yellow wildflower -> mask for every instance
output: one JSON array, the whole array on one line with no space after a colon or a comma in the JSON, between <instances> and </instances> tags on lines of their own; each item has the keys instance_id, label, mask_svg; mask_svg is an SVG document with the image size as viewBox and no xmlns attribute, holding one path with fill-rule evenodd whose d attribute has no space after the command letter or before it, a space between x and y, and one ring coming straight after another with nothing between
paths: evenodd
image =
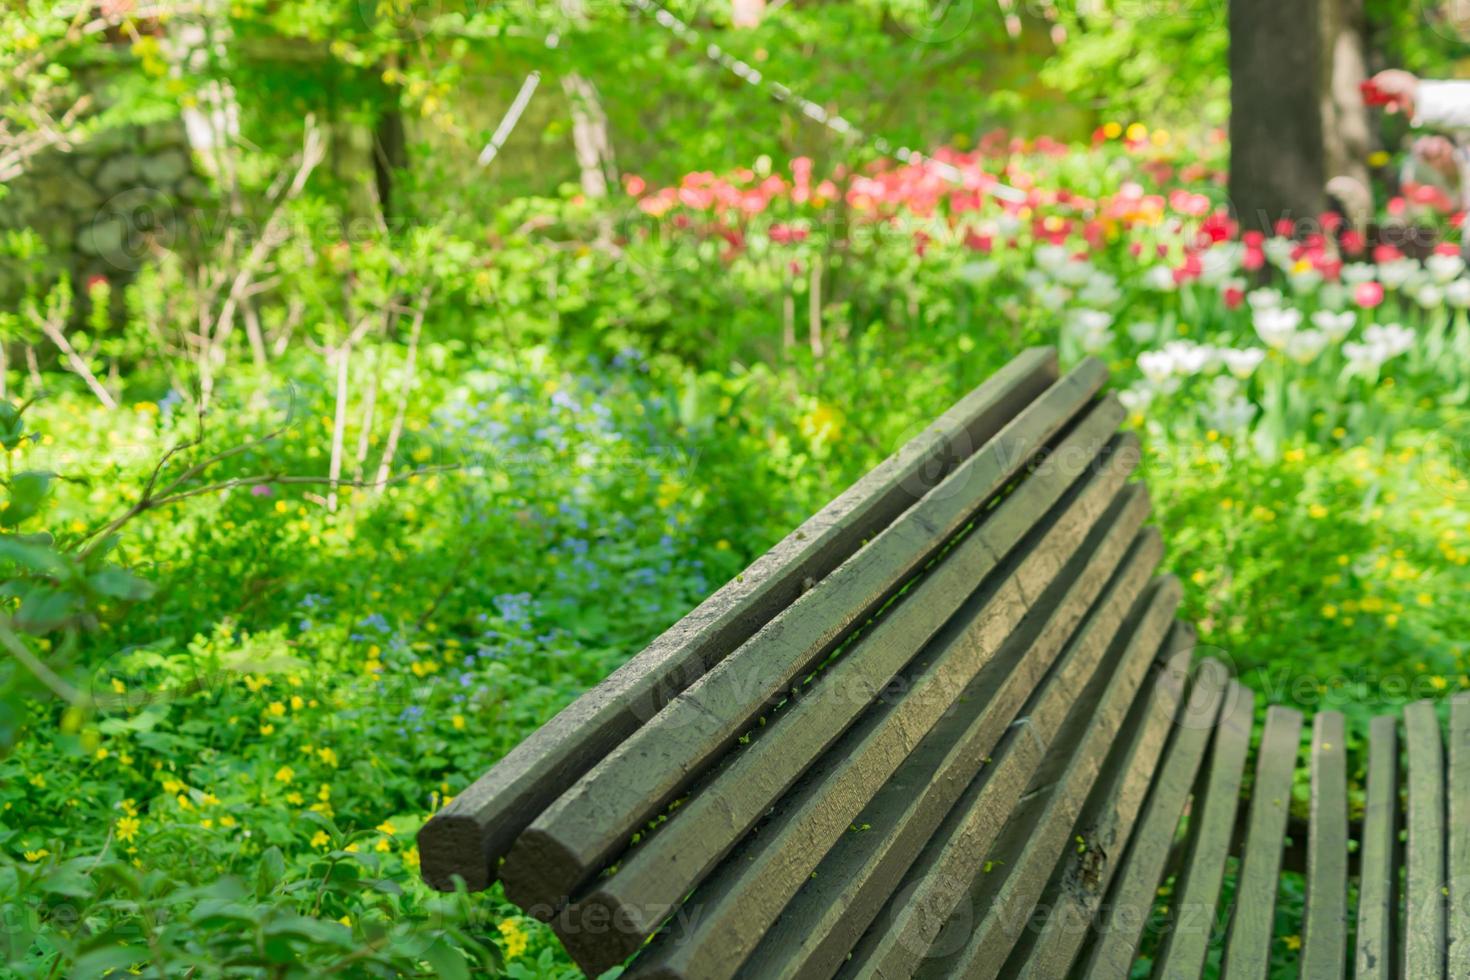
<instances>
[{"instance_id":1,"label":"yellow wildflower","mask_svg":"<svg viewBox=\"0 0 1470 980\"><path fill-rule=\"evenodd\" d=\"M525 953L529 943L527 932L517 919L506 919L499 924L498 929L504 942L505 950L507 959L516 959Z\"/></svg>"}]
</instances>

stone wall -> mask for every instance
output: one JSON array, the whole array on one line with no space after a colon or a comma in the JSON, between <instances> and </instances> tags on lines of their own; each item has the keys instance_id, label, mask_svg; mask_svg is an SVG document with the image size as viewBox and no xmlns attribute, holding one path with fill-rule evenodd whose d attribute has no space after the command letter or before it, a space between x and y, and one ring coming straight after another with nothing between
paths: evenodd
<instances>
[{"instance_id":1,"label":"stone wall","mask_svg":"<svg viewBox=\"0 0 1470 980\"><path fill-rule=\"evenodd\" d=\"M171 249L185 232L189 217L205 195L207 184L197 176L184 125L177 120L104 130L68 152L50 151L31 160L26 173L11 182L0 202L0 231L32 228L46 245L42 278L68 274L79 296L84 295L86 282L97 275L114 282L129 280L141 265L161 249ZM25 292L28 280L37 278L31 261L0 255L0 300L10 305Z\"/></svg>"}]
</instances>

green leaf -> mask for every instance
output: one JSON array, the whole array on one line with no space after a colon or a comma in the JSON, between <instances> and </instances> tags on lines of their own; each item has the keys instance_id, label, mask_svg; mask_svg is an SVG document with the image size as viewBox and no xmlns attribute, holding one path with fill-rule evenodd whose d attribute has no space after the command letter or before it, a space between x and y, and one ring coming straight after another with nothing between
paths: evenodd
<instances>
[{"instance_id":1,"label":"green leaf","mask_svg":"<svg viewBox=\"0 0 1470 980\"><path fill-rule=\"evenodd\" d=\"M150 953L146 948L115 945L109 945L83 954L75 959L69 966L66 973L71 976L101 977L112 971L125 970L136 964L150 961Z\"/></svg>"},{"instance_id":2,"label":"green leaf","mask_svg":"<svg viewBox=\"0 0 1470 980\"><path fill-rule=\"evenodd\" d=\"M38 536L0 535L0 562L11 562L30 574L61 577L70 571L69 563L46 543L41 543Z\"/></svg>"},{"instance_id":3,"label":"green leaf","mask_svg":"<svg viewBox=\"0 0 1470 980\"><path fill-rule=\"evenodd\" d=\"M52 480L52 474L37 472L23 472L12 478L8 485L9 497L6 507L0 511L0 527L14 527L38 512L49 491Z\"/></svg>"},{"instance_id":4,"label":"green leaf","mask_svg":"<svg viewBox=\"0 0 1470 980\"><path fill-rule=\"evenodd\" d=\"M21 605L14 617L14 623L21 631L36 635L48 633L60 628L72 620L82 610L80 597L69 591L47 585L42 585L23 590Z\"/></svg>"},{"instance_id":5,"label":"green leaf","mask_svg":"<svg viewBox=\"0 0 1470 980\"><path fill-rule=\"evenodd\" d=\"M463 955L458 949L441 938L425 950L424 956L429 962L437 976L446 980L469 980L470 976L469 968Z\"/></svg>"},{"instance_id":6,"label":"green leaf","mask_svg":"<svg viewBox=\"0 0 1470 980\"><path fill-rule=\"evenodd\" d=\"M88 586L96 593L129 602L140 602L151 598L156 592L156 585L138 577L127 570L115 565L110 565L90 575L87 580Z\"/></svg>"},{"instance_id":7,"label":"green leaf","mask_svg":"<svg viewBox=\"0 0 1470 980\"><path fill-rule=\"evenodd\" d=\"M281 848L272 845L262 853L257 869L255 885L256 898L264 899L275 887L285 875L285 861Z\"/></svg>"},{"instance_id":8,"label":"green leaf","mask_svg":"<svg viewBox=\"0 0 1470 980\"><path fill-rule=\"evenodd\" d=\"M24 440L24 425L21 412L11 403L3 400L0 404L0 446L7 450L14 450Z\"/></svg>"}]
</instances>

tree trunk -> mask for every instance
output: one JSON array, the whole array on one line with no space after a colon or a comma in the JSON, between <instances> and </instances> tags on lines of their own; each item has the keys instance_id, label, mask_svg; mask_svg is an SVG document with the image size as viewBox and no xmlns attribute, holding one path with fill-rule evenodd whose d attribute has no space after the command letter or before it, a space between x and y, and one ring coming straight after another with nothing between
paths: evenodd
<instances>
[{"instance_id":1,"label":"tree trunk","mask_svg":"<svg viewBox=\"0 0 1470 980\"><path fill-rule=\"evenodd\" d=\"M1327 171L1323 113L1325 80L1330 76L1331 52L1324 38L1324 7L1341 0L1229 0L1231 99L1230 198L1243 228L1269 230L1281 217L1296 220L1315 217L1324 208Z\"/></svg>"},{"instance_id":2,"label":"tree trunk","mask_svg":"<svg viewBox=\"0 0 1470 980\"><path fill-rule=\"evenodd\" d=\"M408 162L406 131L402 112L397 99L397 91L390 88L384 93L374 128L372 153L375 179L379 202L385 220L391 220L393 213L392 203L395 172L406 169Z\"/></svg>"},{"instance_id":3,"label":"tree trunk","mask_svg":"<svg viewBox=\"0 0 1470 980\"><path fill-rule=\"evenodd\" d=\"M1324 35L1330 44L1330 57L1325 80L1324 119L1324 138L1327 175L1331 178L1348 177L1367 188L1370 176L1366 160L1371 148L1372 134L1368 110L1363 101L1360 86L1368 78L1366 32L1366 17L1363 0L1337 0L1324 4Z\"/></svg>"},{"instance_id":4,"label":"tree trunk","mask_svg":"<svg viewBox=\"0 0 1470 980\"><path fill-rule=\"evenodd\" d=\"M573 139L575 153L579 167L583 191L589 198L605 198L608 193L608 182L616 180L617 174L610 140L608 124L595 88L580 74L573 73L563 76L562 85L569 102L573 123Z\"/></svg>"},{"instance_id":5,"label":"tree trunk","mask_svg":"<svg viewBox=\"0 0 1470 980\"><path fill-rule=\"evenodd\" d=\"M562 77L562 88L569 101L573 124L573 140L583 191L590 199L607 197L609 182L615 183L618 177L607 119L595 86L579 73L571 72ZM575 24L586 19L585 0L560 0L560 11Z\"/></svg>"}]
</instances>

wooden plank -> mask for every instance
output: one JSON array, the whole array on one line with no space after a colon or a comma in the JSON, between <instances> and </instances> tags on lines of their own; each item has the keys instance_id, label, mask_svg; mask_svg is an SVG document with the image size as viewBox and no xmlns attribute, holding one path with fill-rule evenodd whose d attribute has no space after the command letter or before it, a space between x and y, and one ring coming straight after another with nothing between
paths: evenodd
<instances>
[{"instance_id":1,"label":"wooden plank","mask_svg":"<svg viewBox=\"0 0 1470 980\"><path fill-rule=\"evenodd\" d=\"M1057 379L1055 350L1040 347L1023 353L692 611L611 676L579 698L525 740L424 825L419 835L422 875L432 887L449 890L458 876L474 891L494 882L497 863L530 820L690 683L745 642L799 597L807 583L822 580L954 470L958 463L994 437Z\"/></svg>"},{"instance_id":2,"label":"wooden plank","mask_svg":"<svg viewBox=\"0 0 1470 980\"><path fill-rule=\"evenodd\" d=\"M979 773L903 877L868 931L855 946L841 976L907 976L928 951L934 937L982 869L983 860L1076 702L1077 694L1097 672L1109 670L1121 650L1113 641L1136 605L1134 584L1140 570L1151 572L1161 556L1162 546L1155 530L1145 529L1102 603L1100 614L1092 616L1000 743L993 762Z\"/></svg>"},{"instance_id":3,"label":"wooden plank","mask_svg":"<svg viewBox=\"0 0 1470 980\"><path fill-rule=\"evenodd\" d=\"M1348 810L1344 719L1339 712L1323 711L1314 716L1312 747L1311 798L1302 953L1302 978L1330 980L1344 976L1348 929L1347 891L1348 885Z\"/></svg>"},{"instance_id":4,"label":"wooden plank","mask_svg":"<svg viewBox=\"0 0 1470 980\"><path fill-rule=\"evenodd\" d=\"M1120 864L1154 778L1163 778L1160 761L1174 727L1185 720L1180 713L1188 683L1196 634L1191 624L1177 622L1165 648L1170 653L1147 699L1140 699L1104 769L1074 829L1076 849L1069 847L1050 878L1037 907L1048 911L1044 922L1023 931L1000 974L1014 980L1053 980L1067 975L1087 936L1092 921Z\"/></svg>"},{"instance_id":5,"label":"wooden plank","mask_svg":"<svg viewBox=\"0 0 1470 980\"><path fill-rule=\"evenodd\" d=\"M1202 662L1193 681L1184 721L1173 739L1159 777L1151 789L1137 833L1128 846L1121 869L1105 903L1105 913L1095 925L1095 933L1085 951L1081 974L1091 980L1129 976L1144 928L1151 920L1156 896L1178 828L1208 747L1223 728L1244 726L1248 734L1253 714L1253 693L1231 677L1220 662L1208 658Z\"/></svg>"},{"instance_id":6,"label":"wooden plank","mask_svg":"<svg viewBox=\"0 0 1470 980\"><path fill-rule=\"evenodd\" d=\"M1393 715L1375 717L1370 724L1364 818L1361 843L1355 969L1356 980L1386 980L1394 975L1393 934L1398 863L1396 859L1399 819L1397 720Z\"/></svg>"},{"instance_id":7,"label":"wooden plank","mask_svg":"<svg viewBox=\"0 0 1470 980\"><path fill-rule=\"evenodd\" d=\"M1117 569L1124 552L1131 548L1149 508L1142 486L1130 486L1056 584L1037 602L1037 609L1053 610L1047 617L1029 617L959 697L955 710L940 721L863 809L853 825L868 829L841 836L783 910L746 964L746 974L763 978L830 977L896 888L902 876L992 752L1002 734L1086 617ZM1097 608L1132 600L1144 586L1152 565L1129 572ZM1097 629L1088 642L1103 643L1103 631Z\"/></svg>"},{"instance_id":8,"label":"wooden plank","mask_svg":"<svg viewBox=\"0 0 1470 980\"><path fill-rule=\"evenodd\" d=\"M1405 906L1404 973L1415 980L1428 980L1446 975L1445 842L1445 800L1443 748L1439 722L1433 702L1421 701L1404 708L1408 793Z\"/></svg>"},{"instance_id":9,"label":"wooden plank","mask_svg":"<svg viewBox=\"0 0 1470 980\"><path fill-rule=\"evenodd\" d=\"M1229 709L1218 729L1202 800L1197 800L1191 815L1189 859L1171 904L1169 929L1157 960L1156 975L1174 980L1195 980L1204 974L1205 957L1212 943L1220 890L1231 846L1244 769L1251 739L1253 699L1240 697Z\"/></svg>"},{"instance_id":10,"label":"wooden plank","mask_svg":"<svg viewBox=\"0 0 1470 980\"><path fill-rule=\"evenodd\" d=\"M1124 649L1112 670L1099 672L1075 701L1074 709L985 860L991 872L979 874L913 976L920 978L958 977L994 980L1019 936L1029 923L1045 884L1067 848L1077 819L1113 742L1136 700L1148 670L1163 650L1182 592L1177 579L1164 578L1152 592L1137 621L1114 641Z\"/></svg>"},{"instance_id":11,"label":"wooden plank","mask_svg":"<svg viewBox=\"0 0 1470 980\"><path fill-rule=\"evenodd\" d=\"M926 634L904 614L945 581L954 603L967 605L923 655L921 669L902 679L902 698L876 706L865 721L866 737L843 748L839 765L822 779L807 779L800 806L760 828L760 858L747 855L736 878L727 877L699 895L700 929L693 935L681 932L677 946L659 942L639 960L647 971L659 964L682 975L709 978L723 975L749 953L825 853L1015 629L1112 507L1138 456L1137 440L1129 434L1114 438L1108 460L1050 457L1028 480L1081 477L1054 511L1036 525L1026 516L1026 541L970 596L994 552L994 536L971 535L959 544L925 580L772 724L767 725L683 805L675 816L620 862L616 873L598 881L592 894L568 907L568 949L578 946L576 923L584 912L622 924L623 951L602 939L608 957L588 963L589 973L629 956L742 835L732 828L752 826L822 751L828 748L894 678ZM986 525L1007 521L1014 495L997 509ZM1127 540L1118 540L1117 558Z\"/></svg>"},{"instance_id":12,"label":"wooden plank","mask_svg":"<svg viewBox=\"0 0 1470 980\"><path fill-rule=\"evenodd\" d=\"M1257 758L1255 782L1251 792L1251 806L1236 894L1245 899L1235 902L1221 974L1228 980L1266 977L1269 968L1278 884L1302 725L1302 713L1282 706L1269 707Z\"/></svg>"},{"instance_id":13,"label":"wooden plank","mask_svg":"<svg viewBox=\"0 0 1470 980\"><path fill-rule=\"evenodd\" d=\"M1448 940L1448 972L1450 977L1470 977L1470 692L1462 692L1452 698L1449 736L1448 851L1449 903Z\"/></svg>"},{"instance_id":14,"label":"wooden plank","mask_svg":"<svg viewBox=\"0 0 1470 980\"><path fill-rule=\"evenodd\" d=\"M918 572L1079 412L1083 415L1061 441L1057 451L1090 459L1109 441L1124 412L1112 397L1087 407L1104 370L1083 365L1047 391L992 440L866 546L663 708L653 720L634 732L537 817L514 842L500 871L508 898L525 909L559 907L628 846L634 834L657 816L800 678L817 666Z\"/></svg>"}]
</instances>

